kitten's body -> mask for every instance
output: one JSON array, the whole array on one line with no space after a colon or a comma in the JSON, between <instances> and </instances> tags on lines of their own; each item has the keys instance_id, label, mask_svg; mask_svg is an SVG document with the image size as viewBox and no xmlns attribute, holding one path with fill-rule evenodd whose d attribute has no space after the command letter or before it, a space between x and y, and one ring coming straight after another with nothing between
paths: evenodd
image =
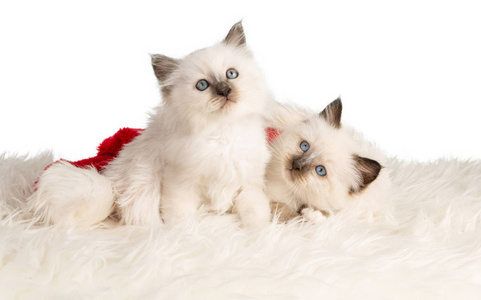
<instances>
[{"instance_id":1,"label":"kitten's body","mask_svg":"<svg viewBox=\"0 0 481 300\"><path fill-rule=\"evenodd\" d=\"M160 222L157 212L161 204L162 218L167 222L173 222L192 217L199 206L203 203L207 209L222 213L232 208L234 198L241 188L253 187L258 189L258 198L260 213L265 213L266 206L261 203L267 201L261 192L263 185L264 167L269 157L263 129L264 125L260 115L255 114L230 118L201 127L191 128L170 113L167 107L160 107L143 134L124 148L120 155L106 170L105 175L111 179L119 193L118 203L120 208L120 214L127 224ZM131 189L137 185L143 186L142 189ZM159 192L162 188L162 200ZM252 217L257 216L254 210ZM243 203L238 203L241 209ZM131 168L134 164L138 168ZM244 202L251 199L243 199Z\"/></svg>"},{"instance_id":2,"label":"kitten's body","mask_svg":"<svg viewBox=\"0 0 481 300\"><path fill-rule=\"evenodd\" d=\"M222 213L231 209L238 213L245 226L256 226L269 222L269 202L263 190L265 169L269 156L264 131L265 125L261 114L270 98L259 70L246 46L242 25L238 22L231 29L225 40L211 47L196 51L182 59L174 59L161 55L151 56L155 74L162 88L163 104L157 108L145 130L122 150L117 158L106 167L102 174L111 182L115 197L115 209L123 224L155 224L161 222L161 217L167 223L174 223L193 218L201 204L210 210ZM65 209L65 205L59 206L46 199L33 196L31 207L45 217L51 211ZM81 193L71 195L63 193L66 202L74 211L86 197ZM61 180L55 185L44 185L45 180L41 176L38 187L40 191L48 190L54 192L63 189ZM56 224L89 223L94 224L102 220L64 220L60 219L43 221ZM61 178L69 175L70 170L54 168L55 172L46 171L43 177ZM100 174L92 173L92 177L77 183L87 185ZM111 203L114 199L87 199L89 201ZM80 215L87 215L82 211Z\"/></svg>"},{"instance_id":3,"label":"kitten's body","mask_svg":"<svg viewBox=\"0 0 481 300\"><path fill-rule=\"evenodd\" d=\"M307 213L312 216L312 210L321 211L325 214L336 212L342 210L370 220L381 217L388 217L390 213L389 193L391 184L385 156L375 145L365 140L362 135L351 128L340 124L342 106L339 100L330 105L320 114L315 114L304 109L284 104L278 104L276 118L272 123L283 130L282 134L270 144L270 148L272 156L267 168L266 177L267 192L271 200L275 203L280 203L284 210L283 216L293 217L292 212ZM315 171L315 166L323 166L327 172L325 176L319 176ZM299 146L303 141L307 141L311 147L304 153ZM286 215L285 208L290 210Z\"/></svg>"}]
</instances>

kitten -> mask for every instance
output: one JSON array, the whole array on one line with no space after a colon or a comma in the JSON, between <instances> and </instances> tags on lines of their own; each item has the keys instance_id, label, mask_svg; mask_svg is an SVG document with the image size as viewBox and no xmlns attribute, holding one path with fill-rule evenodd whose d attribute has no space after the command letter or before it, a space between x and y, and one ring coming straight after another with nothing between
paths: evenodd
<instances>
[{"instance_id":1,"label":"kitten","mask_svg":"<svg viewBox=\"0 0 481 300\"><path fill-rule=\"evenodd\" d=\"M267 194L278 209L280 219L285 220L296 216L300 213L314 221L320 220L324 216L337 211L350 209L363 218L374 219L389 212L388 196L390 185L389 170L382 166L385 161L384 155L372 144L364 140L361 135L352 129L341 124L342 105L341 100L337 99L330 104L319 114L313 114L304 109L278 103L276 127L284 130L269 146L272 155L267 167L266 178Z\"/></svg>"},{"instance_id":2,"label":"kitten","mask_svg":"<svg viewBox=\"0 0 481 300\"><path fill-rule=\"evenodd\" d=\"M270 214L269 201L263 189L265 169L269 156L264 130L265 126L262 114L270 98L264 81L247 45L242 25L240 21L232 27L224 40L210 47L198 50L181 59L175 59L162 55L152 55L152 66L161 88L163 103L155 110L146 129L130 143L126 144L117 157L100 174L92 170L81 176L66 164L55 164L46 170L39 180L37 196L32 197L32 210L38 212L49 223L64 224L101 222L102 215L115 209L122 224L156 224L161 222L160 210L165 223L172 224L193 218L200 207L219 213L230 211L237 213L245 226L258 226L269 222ZM40 195L57 195L54 202ZM94 188L92 182L102 183L104 188ZM90 204L94 210L101 205L102 209L97 212L87 209ZM108 179L108 183L98 181L101 177ZM70 189L69 185L85 188ZM95 217L85 220L90 213ZM65 213L67 220L61 219ZM95 193L94 189L102 192Z\"/></svg>"}]
</instances>

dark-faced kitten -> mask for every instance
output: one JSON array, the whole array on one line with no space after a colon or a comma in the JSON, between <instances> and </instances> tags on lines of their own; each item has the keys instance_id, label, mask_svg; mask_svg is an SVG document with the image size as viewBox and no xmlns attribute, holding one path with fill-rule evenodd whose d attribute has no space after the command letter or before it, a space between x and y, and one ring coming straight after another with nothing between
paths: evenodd
<instances>
[{"instance_id":1,"label":"dark-faced kitten","mask_svg":"<svg viewBox=\"0 0 481 300\"><path fill-rule=\"evenodd\" d=\"M384 167L385 155L372 144L368 142L357 132L341 123L342 105L341 100L337 99L330 104L320 113L314 114L302 109L292 106L281 104L279 108L284 113L283 122L279 127L284 127L283 132L270 144L271 158L267 168L266 177L266 184L269 197L274 204L280 204L283 209L281 215L282 219L290 218L300 213L311 219L319 219L323 216L342 210L350 210L362 218L373 219L382 215L389 214L390 208L389 201L390 181L389 170Z\"/></svg>"}]
</instances>

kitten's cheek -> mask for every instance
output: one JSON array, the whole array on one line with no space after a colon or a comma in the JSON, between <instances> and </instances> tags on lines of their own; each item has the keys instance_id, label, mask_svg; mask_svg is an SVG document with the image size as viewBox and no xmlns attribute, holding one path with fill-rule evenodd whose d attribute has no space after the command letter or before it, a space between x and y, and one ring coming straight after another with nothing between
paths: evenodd
<instances>
[{"instance_id":1,"label":"kitten's cheek","mask_svg":"<svg viewBox=\"0 0 481 300\"><path fill-rule=\"evenodd\" d=\"M239 90L239 89L234 86L231 91L229 95L229 99L234 101L238 101L240 98L241 94Z\"/></svg>"},{"instance_id":2,"label":"kitten's cheek","mask_svg":"<svg viewBox=\"0 0 481 300\"><path fill-rule=\"evenodd\" d=\"M293 170L287 170L288 176L286 176L289 180L291 182L295 182L298 178L299 175L297 171Z\"/></svg>"}]
</instances>

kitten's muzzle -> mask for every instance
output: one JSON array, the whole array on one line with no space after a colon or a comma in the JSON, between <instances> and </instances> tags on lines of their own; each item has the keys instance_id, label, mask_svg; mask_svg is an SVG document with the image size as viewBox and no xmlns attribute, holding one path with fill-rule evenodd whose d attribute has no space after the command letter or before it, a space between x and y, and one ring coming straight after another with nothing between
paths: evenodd
<instances>
[{"instance_id":1,"label":"kitten's muzzle","mask_svg":"<svg viewBox=\"0 0 481 300\"><path fill-rule=\"evenodd\" d=\"M226 82L222 81L223 82L218 82L215 86L215 91L217 95L226 97L230 94L231 90L231 88Z\"/></svg>"},{"instance_id":2,"label":"kitten's muzzle","mask_svg":"<svg viewBox=\"0 0 481 300\"><path fill-rule=\"evenodd\" d=\"M304 155L300 156L297 156L293 157L289 164L290 164L290 169L289 167L287 168L288 176L290 177L291 181L296 182L299 184L306 183L306 174L312 169L310 166L310 160L308 156Z\"/></svg>"},{"instance_id":3,"label":"kitten's muzzle","mask_svg":"<svg viewBox=\"0 0 481 300\"><path fill-rule=\"evenodd\" d=\"M292 162L292 169L290 169L294 171L298 171L302 172L305 171L308 167L309 163L308 162L308 158L304 156L299 156L301 157L296 157Z\"/></svg>"}]
</instances>

